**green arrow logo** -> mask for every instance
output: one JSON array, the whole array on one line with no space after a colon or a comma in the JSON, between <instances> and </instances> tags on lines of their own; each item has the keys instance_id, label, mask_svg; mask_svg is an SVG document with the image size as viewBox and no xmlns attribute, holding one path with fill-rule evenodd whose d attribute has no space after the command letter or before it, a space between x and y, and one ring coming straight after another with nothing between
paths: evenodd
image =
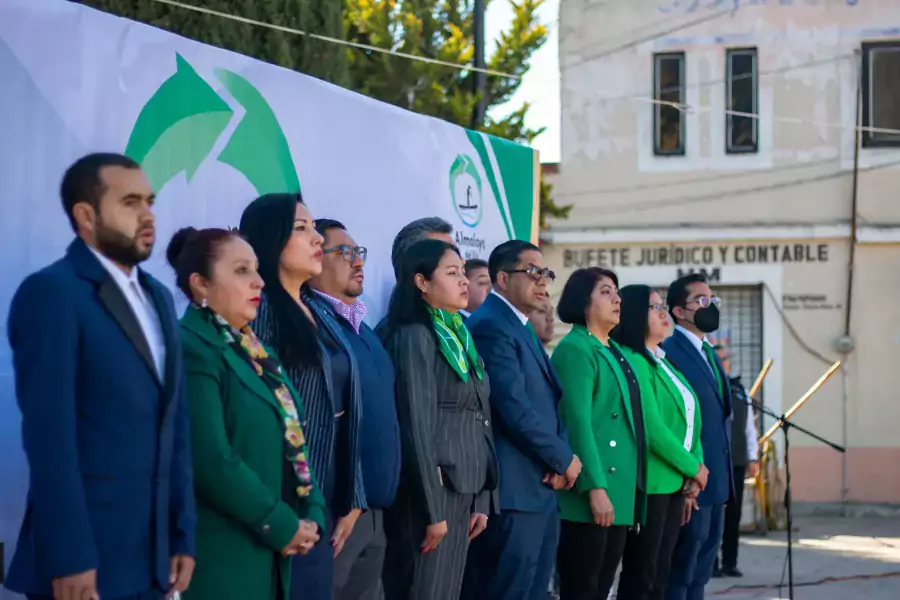
<instances>
[{"instance_id":1,"label":"green arrow logo","mask_svg":"<svg viewBox=\"0 0 900 600\"><path fill-rule=\"evenodd\" d=\"M189 183L199 167L208 156L233 117L233 110L181 55L176 54L176 72L161 85L141 110L130 136L125 153L142 165L152 186L159 191L173 178L184 171ZM300 184L286 138L270 106L256 88L240 75L224 69L217 69L215 75L246 112L218 159L244 175L260 195L271 192L298 192Z\"/></svg>"}]
</instances>

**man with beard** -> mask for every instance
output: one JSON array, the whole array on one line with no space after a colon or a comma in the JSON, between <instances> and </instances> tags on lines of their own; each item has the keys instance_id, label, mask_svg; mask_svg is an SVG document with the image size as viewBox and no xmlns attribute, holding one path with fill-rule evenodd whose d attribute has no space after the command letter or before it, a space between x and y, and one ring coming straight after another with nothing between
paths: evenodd
<instances>
[{"instance_id":1,"label":"man with beard","mask_svg":"<svg viewBox=\"0 0 900 600\"><path fill-rule=\"evenodd\" d=\"M154 193L137 162L118 154L91 154L70 166L61 183L62 206L77 236L63 258L26 278L15 294L9 312L8 335L13 354L17 398L22 414L23 442L31 473L26 512L6 586L33 599L151 600L188 589L194 566L196 509L193 494L189 426L176 317L170 292L137 266L150 256L155 240Z\"/></svg>"},{"instance_id":2,"label":"man with beard","mask_svg":"<svg viewBox=\"0 0 900 600\"><path fill-rule=\"evenodd\" d=\"M398 417L396 410L394 369L391 359L373 330L362 321L366 314L366 306L359 298L363 291L364 274L363 269L367 255L366 248L358 246L341 222L329 219L316 219L316 228L323 237L323 271L311 281L311 286L333 309L353 350L359 370L363 409L361 440L363 477L369 510L361 514L352 512L337 522L332 539L335 554L334 577L334 600L373 600L380 597L382 569L387 545L383 522L383 511L393 504L399 482L401 463L401 447Z\"/></svg>"},{"instance_id":3,"label":"man with beard","mask_svg":"<svg viewBox=\"0 0 900 600\"><path fill-rule=\"evenodd\" d=\"M689 274L675 280L669 286L666 300L675 325L675 332L661 344L667 358L687 379L698 399L702 422L702 444L704 463L709 470L707 487L694 498L697 488L687 490L684 519L688 522L681 530L673 555L666 594L666 600L703 600L705 586L711 578L723 533L725 504L734 498L734 486L731 451L732 397L727 377L720 360L705 335L719 329L719 298L713 295L705 277L700 274Z\"/></svg>"}]
</instances>

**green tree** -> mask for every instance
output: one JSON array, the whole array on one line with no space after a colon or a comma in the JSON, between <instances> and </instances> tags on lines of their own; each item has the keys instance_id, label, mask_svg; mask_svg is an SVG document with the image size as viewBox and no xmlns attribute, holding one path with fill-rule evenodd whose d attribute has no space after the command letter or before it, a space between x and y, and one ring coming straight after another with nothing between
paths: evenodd
<instances>
[{"instance_id":1,"label":"green tree","mask_svg":"<svg viewBox=\"0 0 900 600\"><path fill-rule=\"evenodd\" d=\"M85 4L177 33L186 37L315 76L385 102L471 128L473 112L480 96L475 93L472 71L334 44L147 0L84 0ZM259 21L458 64L472 64L474 55L473 0L248 0L190 0L192 5ZM545 0L502 0L510 3L514 16L510 25L487 51L487 69L520 76L528 70L530 57L546 42L547 29L537 21L537 10ZM486 117L483 122L473 124L476 130L529 145L544 129L531 129L524 124L529 107L526 103L502 118ZM520 79L488 75L484 97L487 109L507 102L519 87ZM559 206L551 199L551 186L542 181L540 190L542 227L547 217L566 218L572 206Z\"/></svg>"},{"instance_id":2,"label":"green tree","mask_svg":"<svg viewBox=\"0 0 900 600\"><path fill-rule=\"evenodd\" d=\"M345 0L345 32L348 40L457 64L472 64L474 55L474 29L473 0ZM396 56L351 48L346 52L352 89L383 101L467 127L472 127L472 114L480 97L474 90L475 72ZM507 0L513 11L513 21L486 52L487 69L519 76L528 71L530 58L546 41L547 29L537 21L537 10L545 0ZM528 145L545 129L531 129L524 123L530 105L526 104L501 118L486 116L483 122L474 124L474 129ZM518 88L520 79L487 74L484 96L487 108L507 103ZM542 228L547 217L566 218L572 207L556 205L551 196L552 187L542 180L540 192Z\"/></svg>"},{"instance_id":3,"label":"green tree","mask_svg":"<svg viewBox=\"0 0 900 600\"><path fill-rule=\"evenodd\" d=\"M335 44L193 11L149 0L82 0L83 4L130 19L146 23L204 43L226 49L307 74L345 87L349 85L345 49ZM343 14L340 0L188 0L191 5L255 20L336 38L343 38Z\"/></svg>"}]
</instances>

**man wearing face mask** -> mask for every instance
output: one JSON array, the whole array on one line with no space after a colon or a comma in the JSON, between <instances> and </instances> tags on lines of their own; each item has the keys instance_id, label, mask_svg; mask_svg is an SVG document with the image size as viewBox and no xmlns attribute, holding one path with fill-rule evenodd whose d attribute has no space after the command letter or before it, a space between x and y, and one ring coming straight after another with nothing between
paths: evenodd
<instances>
[{"instance_id":1,"label":"man wearing face mask","mask_svg":"<svg viewBox=\"0 0 900 600\"><path fill-rule=\"evenodd\" d=\"M670 314L676 324L674 334L662 343L666 356L684 375L692 387L699 401L702 420L702 444L705 463L709 470L707 487L696 497L696 510L692 510L693 500L686 498L686 524L682 529L673 556L666 596L666 600L699 600L703 598L705 586L711 577L723 534L725 504L733 500L734 490L731 450L732 407L729 381L720 361L705 335L718 330L720 299L713 294L704 276L696 273L679 278L670 284L667 295Z\"/></svg>"}]
</instances>

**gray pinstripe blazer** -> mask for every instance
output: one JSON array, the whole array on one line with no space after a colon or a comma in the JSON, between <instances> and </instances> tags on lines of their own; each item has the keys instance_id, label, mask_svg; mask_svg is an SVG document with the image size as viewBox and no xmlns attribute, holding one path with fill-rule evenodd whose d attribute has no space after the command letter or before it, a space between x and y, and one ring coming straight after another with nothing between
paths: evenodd
<instances>
[{"instance_id":1,"label":"gray pinstripe blazer","mask_svg":"<svg viewBox=\"0 0 900 600\"><path fill-rule=\"evenodd\" d=\"M330 462L332 455L331 449L338 440L333 398L334 393L330 371L330 355L323 346L321 367L312 367L283 363L284 369L302 399L306 420L303 426L307 441L312 469L319 482L325 481L325 474L335 467ZM333 309L313 294L304 292L302 296L305 303L311 310L319 327L328 331L338 342L350 360L351 395L348 412L340 418L346 419L349 464L356 465L351 473L338 473L335 481L347 482L337 487L350 490L350 498L334 498L335 508L341 511L356 508L367 509L360 458L360 426L362 414L359 374L355 356L342 331ZM269 348L275 348L277 321L264 291L256 318L251 324L255 333Z\"/></svg>"},{"instance_id":2,"label":"gray pinstripe blazer","mask_svg":"<svg viewBox=\"0 0 900 600\"><path fill-rule=\"evenodd\" d=\"M434 523L446 520L442 487L447 486L457 494L476 494L473 511L489 514L492 506L499 507L496 491L499 483L499 467L494 448L489 401L490 388L486 371L483 382L472 376L464 384L440 353L434 332L423 324L412 324L399 327L386 341L386 347L394 362L397 382L397 399L403 450L403 479L427 513L430 522Z\"/></svg>"}]
</instances>

